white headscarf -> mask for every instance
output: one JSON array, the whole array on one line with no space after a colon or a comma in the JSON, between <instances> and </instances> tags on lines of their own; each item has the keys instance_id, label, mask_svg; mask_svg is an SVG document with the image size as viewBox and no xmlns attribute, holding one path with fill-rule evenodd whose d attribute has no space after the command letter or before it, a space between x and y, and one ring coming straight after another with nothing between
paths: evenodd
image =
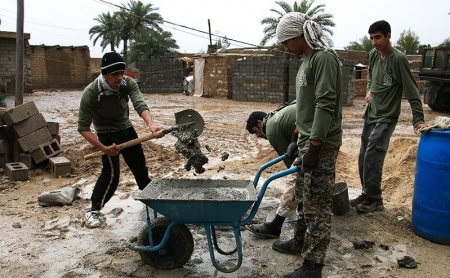
<instances>
[{"instance_id":1,"label":"white headscarf","mask_svg":"<svg viewBox=\"0 0 450 278\"><path fill-rule=\"evenodd\" d=\"M325 43L322 38L323 34L322 29L320 25L309 18L309 16L299 12L289 12L282 17L277 25L276 32L278 43L281 43L287 40L303 35L307 43L312 49L325 51L330 50L335 53L337 53Z\"/></svg>"}]
</instances>

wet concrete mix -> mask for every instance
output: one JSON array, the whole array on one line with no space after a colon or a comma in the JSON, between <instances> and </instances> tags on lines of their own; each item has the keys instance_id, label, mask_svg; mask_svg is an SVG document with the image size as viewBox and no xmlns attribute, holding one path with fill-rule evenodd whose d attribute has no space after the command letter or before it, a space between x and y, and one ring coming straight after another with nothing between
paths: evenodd
<instances>
[{"instance_id":1,"label":"wet concrete mix","mask_svg":"<svg viewBox=\"0 0 450 278\"><path fill-rule=\"evenodd\" d=\"M190 171L193 166L196 173L200 174L205 172L204 165L208 162L208 158L203 154L201 150L201 146L198 140L198 135L196 129L183 128L179 130L171 133L179 140L175 144L175 150L184 156L184 157L188 159L184 167L186 171Z\"/></svg>"}]
</instances>

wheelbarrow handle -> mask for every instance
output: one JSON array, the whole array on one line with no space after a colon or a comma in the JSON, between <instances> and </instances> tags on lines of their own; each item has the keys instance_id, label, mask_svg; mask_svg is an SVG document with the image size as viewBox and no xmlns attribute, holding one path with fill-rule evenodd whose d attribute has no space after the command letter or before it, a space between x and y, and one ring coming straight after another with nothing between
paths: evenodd
<instances>
[{"instance_id":1,"label":"wheelbarrow handle","mask_svg":"<svg viewBox=\"0 0 450 278\"><path fill-rule=\"evenodd\" d=\"M263 171L269 167L274 165L283 160L287 158L287 155L285 154L282 155L266 163L262 166L260 168L255 176L253 183L255 188L256 188L260 177Z\"/></svg>"}]
</instances>

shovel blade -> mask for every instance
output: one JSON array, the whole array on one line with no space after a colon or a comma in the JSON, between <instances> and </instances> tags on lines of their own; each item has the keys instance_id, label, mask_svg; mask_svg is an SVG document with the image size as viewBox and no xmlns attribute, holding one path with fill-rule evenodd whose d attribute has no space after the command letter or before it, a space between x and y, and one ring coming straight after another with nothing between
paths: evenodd
<instances>
[{"instance_id":1,"label":"shovel blade","mask_svg":"<svg viewBox=\"0 0 450 278\"><path fill-rule=\"evenodd\" d=\"M197 137L201 135L204 129L204 121L201 115L196 111L192 109L188 109L175 113L175 123L177 126L189 123L194 123L188 126L185 128L196 132Z\"/></svg>"}]
</instances>

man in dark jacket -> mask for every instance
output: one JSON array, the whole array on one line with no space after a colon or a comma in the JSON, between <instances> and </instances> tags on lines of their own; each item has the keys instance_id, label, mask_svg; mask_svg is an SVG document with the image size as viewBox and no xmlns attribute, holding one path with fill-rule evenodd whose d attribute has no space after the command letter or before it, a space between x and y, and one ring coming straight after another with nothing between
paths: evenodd
<instances>
[{"instance_id":1,"label":"man in dark jacket","mask_svg":"<svg viewBox=\"0 0 450 278\"><path fill-rule=\"evenodd\" d=\"M112 197L118 185L120 173L119 154L121 154L134 176L139 189L144 189L150 182L148 171L143 150L140 144L129 147L120 151L116 149L116 145L138 138L136 132L129 118L129 110L128 103L130 99L135 110L141 117L155 136L157 131L164 129L154 124L149 109L137 84L134 79L124 75L126 67L124 60L118 53L110 52L102 56L101 67L101 75L85 88L80 103L78 122L78 130L83 137L94 146L104 153L102 157L103 169L94 187L91 197L91 208L85 215L84 221L87 227L94 228L101 226L100 210ZM93 123L97 136L90 130Z\"/></svg>"}]
</instances>

